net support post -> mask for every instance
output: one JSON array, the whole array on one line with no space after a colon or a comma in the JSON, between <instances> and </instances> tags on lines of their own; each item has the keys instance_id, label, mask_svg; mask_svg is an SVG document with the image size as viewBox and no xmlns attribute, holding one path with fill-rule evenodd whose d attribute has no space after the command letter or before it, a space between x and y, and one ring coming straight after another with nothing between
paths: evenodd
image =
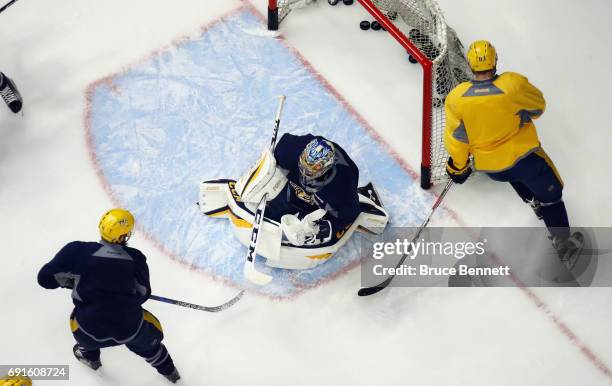
<instances>
[{"instance_id":1,"label":"net support post","mask_svg":"<svg viewBox=\"0 0 612 386\"><path fill-rule=\"evenodd\" d=\"M269 0L268 5L268 30L273 31L277 31L279 27L279 20L277 0Z\"/></svg>"},{"instance_id":2,"label":"net support post","mask_svg":"<svg viewBox=\"0 0 612 386\"><path fill-rule=\"evenodd\" d=\"M421 175L420 184L421 188L426 190L432 187L431 179L431 168L432 167L421 164Z\"/></svg>"}]
</instances>

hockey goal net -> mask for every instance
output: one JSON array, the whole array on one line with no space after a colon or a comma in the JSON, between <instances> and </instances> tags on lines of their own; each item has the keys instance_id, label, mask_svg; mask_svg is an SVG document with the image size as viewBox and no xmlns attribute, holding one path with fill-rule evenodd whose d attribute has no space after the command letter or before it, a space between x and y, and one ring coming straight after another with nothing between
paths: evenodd
<instances>
[{"instance_id":1,"label":"hockey goal net","mask_svg":"<svg viewBox=\"0 0 612 386\"><path fill-rule=\"evenodd\" d=\"M471 79L472 75L463 51L463 47L454 30L447 25L442 11L434 0L358 0L359 4L365 8L384 28L421 66L423 70L422 142L421 169L421 187L427 189L434 183L446 180L445 166L448 156L444 147L443 138L445 122L444 101L448 93L459 83ZM310 4L314 0L269 0L268 9L268 28L275 30L292 9Z\"/></svg>"}]
</instances>

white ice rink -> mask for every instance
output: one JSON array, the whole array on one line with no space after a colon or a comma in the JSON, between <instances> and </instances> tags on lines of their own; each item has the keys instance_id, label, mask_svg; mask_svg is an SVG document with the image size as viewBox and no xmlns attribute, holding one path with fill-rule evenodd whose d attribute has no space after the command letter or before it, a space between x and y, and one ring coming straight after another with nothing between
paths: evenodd
<instances>
[{"instance_id":1,"label":"white ice rink","mask_svg":"<svg viewBox=\"0 0 612 386\"><path fill-rule=\"evenodd\" d=\"M515 385L594 386L612 384L612 290L608 288L559 289L482 288L478 289L395 288L369 298L357 298L361 272L358 268L290 300L275 301L249 293L233 308L215 315L152 302L145 304L164 325L165 342L186 385L317 385L336 386L457 385L464 386ZM99 216L114 205L96 173L87 147L85 126L86 90L90 84L182 38L200 35L201 28L238 7L253 5L264 15L267 1L209 0L158 1L20 0L0 15L0 70L15 80L25 100L24 116L16 116L0 105L0 365L37 364L70 364L70 382L57 381L49 385L163 385L168 383L146 363L122 347L102 350L103 372L100 376L76 362L71 351L73 340L67 323L72 306L68 291L47 291L36 285L36 273L67 241L96 240ZM555 162L565 181L564 197L572 225L612 226L610 125L608 92L612 87L609 73L612 63L611 1L525 0L438 0L448 20L464 43L481 38L491 40L499 50L499 71L520 71L544 92L548 110L536 123L544 148ZM359 21L372 18L359 5L330 7L324 0L317 6L293 12L281 26L284 37L341 96L346 100L414 171L420 168L421 71L407 62L404 52L389 35L358 30ZM535 217L508 186L478 177L450 192L444 205L457 215L457 224L472 226L539 226ZM237 290L172 260L138 232L129 243L147 254L154 293L199 304L216 304L232 296Z\"/></svg>"}]
</instances>

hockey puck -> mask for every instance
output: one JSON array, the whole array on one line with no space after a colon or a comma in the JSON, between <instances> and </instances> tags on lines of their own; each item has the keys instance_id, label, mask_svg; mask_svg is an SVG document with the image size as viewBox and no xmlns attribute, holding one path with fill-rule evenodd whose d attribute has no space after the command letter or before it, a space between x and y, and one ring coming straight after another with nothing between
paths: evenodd
<instances>
[{"instance_id":1,"label":"hockey puck","mask_svg":"<svg viewBox=\"0 0 612 386\"><path fill-rule=\"evenodd\" d=\"M365 31L369 29L371 25L369 21L365 20L364 20L360 22L360 28Z\"/></svg>"},{"instance_id":2,"label":"hockey puck","mask_svg":"<svg viewBox=\"0 0 612 386\"><path fill-rule=\"evenodd\" d=\"M411 55L410 54L408 58L410 62L414 64L418 63L418 61Z\"/></svg>"},{"instance_id":3,"label":"hockey puck","mask_svg":"<svg viewBox=\"0 0 612 386\"><path fill-rule=\"evenodd\" d=\"M343 3L346 5L352 5L354 1L352 0L343 0Z\"/></svg>"},{"instance_id":4,"label":"hockey puck","mask_svg":"<svg viewBox=\"0 0 612 386\"><path fill-rule=\"evenodd\" d=\"M377 21L373 21L371 24L371 26L372 30L376 30L377 31L381 29L382 28L381 24Z\"/></svg>"},{"instance_id":5,"label":"hockey puck","mask_svg":"<svg viewBox=\"0 0 612 386\"><path fill-rule=\"evenodd\" d=\"M328 0L328 4L332 6L333 6L337 5L340 0Z\"/></svg>"}]
</instances>

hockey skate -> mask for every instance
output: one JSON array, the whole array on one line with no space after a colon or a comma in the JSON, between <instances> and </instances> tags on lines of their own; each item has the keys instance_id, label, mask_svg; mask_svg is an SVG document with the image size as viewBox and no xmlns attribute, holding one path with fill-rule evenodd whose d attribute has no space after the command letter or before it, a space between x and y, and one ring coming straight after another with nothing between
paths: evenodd
<instances>
[{"instance_id":1,"label":"hockey skate","mask_svg":"<svg viewBox=\"0 0 612 386\"><path fill-rule=\"evenodd\" d=\"M172 372L169 374L163 376L167 379L172 383L176 384L181 378L179 373L177 369L175 367Z\"/></svg>"},{"instance_id":2,"label":"hockey skate","mask_svg":"<svg viewBox=\"0 0 612 386\"><path fill-rule=\"evenodd\" d=\"M23 100L16 86L12 80L2 73L0 71L0 95L7 105L12 112L16 114L20 112L22 108L23 104Z\"/></svg>"},{"instance_id":3,"label":"hockey skate","mask_svg":"<svg viewBox=\"0 0 612 386\"><path fill-rule=\"evenodd\" d=\"M89 360L84 357L82 352L81 349L77 343L73 348L73 353L77 360L82 363L94 370L98 370L101 366L102 365L100 360L95 361Z\"/></svg>"},{"instance_id":4,"label":"hockey skate","mask_svg":"<svg viewBox=\"0 0 612 386\"><path fill-rule=\"evenodd\" d=\"M561 262L565 265L567 269L571 271L575 266L582 250L584 246L584 236L579 232L574 232L571 236L564 240L557 237L553 238L553 246L557 253Z\"/></svg>"}]
</instances>

